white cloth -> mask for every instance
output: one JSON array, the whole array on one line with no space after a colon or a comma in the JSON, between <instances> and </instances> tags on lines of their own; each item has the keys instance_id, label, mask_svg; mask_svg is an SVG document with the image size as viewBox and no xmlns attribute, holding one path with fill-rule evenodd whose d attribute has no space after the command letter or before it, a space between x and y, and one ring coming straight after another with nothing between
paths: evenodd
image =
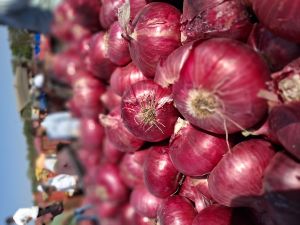
<instances>
[{"instance_id":1,"label":"white cloth","mask_svg":"<svg viewBox=\"0 0 300 225\"><path fill-rule=\"evenodd\" d=\"M77 187L77 183L78 179L77 176L73 175L63 174L59 174L61 175L58 175L49 179L48 178L47 185L55 187L57 191L66 192L70 195L72 196L74 193Z\"/></svg>"},{"instance_id":2,"label":"white cloth","mask_svg":"<svg viewBox=\"0 0 300 225\"><path fill-rule=\"evenodd\" d=\"M35 206L34 207L28 208L21 208L16 211L13 217L14 220L17 225L25 225L31 220L35 220L37 218L39 210L39 207Z\"/></svg>"},{"instance_id":3,"label":"white cloth","mask_svg":"<svg viewBox=\"0 0 300 225\"><path fill-rule=\"evenodd\" d=\"M33 85L37 88L42 88L44 84L45 78L43 74L36 74L38 75L34 76L33 81Z\"/></svg>"},{"instance_id":4,"label":"white cloth","mask_svg":"<svg viewBox=\"0 0 300 225\"><path fill-rule=\"evenodd\" d=\"M56 167L57 159L56 157L46 157L44 163L44 168L53 172L56 172L55 167Z\"/></svg>"},{"instance_id":5,"label":"white cloth","mask_svg":"<svg viewBox=\"0 0 300 225\"><path fill-rule=\"evenodd\" d=\"M47 116L41 124L46 130L47 136L51 139L64 139L77 138L79 135L80 121L76 118L72 117L71 113L69 112L55 112L57 113L52 113Z\"/></svg>"}]
</instances>

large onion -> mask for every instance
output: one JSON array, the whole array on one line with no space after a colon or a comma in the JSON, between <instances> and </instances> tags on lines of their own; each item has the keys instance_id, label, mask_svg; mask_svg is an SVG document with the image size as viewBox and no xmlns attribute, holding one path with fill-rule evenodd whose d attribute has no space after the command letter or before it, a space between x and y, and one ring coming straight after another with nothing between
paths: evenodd
<instances>
[{"instance_id":1,"label":"large onion","mask_svg":"<svg viewBox=\"0 0 300 225\"><path fill-rule=\"evenodd\" d=\"M195 218L192 224L193 225L231 225L232 209L221 205L212 205L202 210Z\"/></svg>"}]
</instances>

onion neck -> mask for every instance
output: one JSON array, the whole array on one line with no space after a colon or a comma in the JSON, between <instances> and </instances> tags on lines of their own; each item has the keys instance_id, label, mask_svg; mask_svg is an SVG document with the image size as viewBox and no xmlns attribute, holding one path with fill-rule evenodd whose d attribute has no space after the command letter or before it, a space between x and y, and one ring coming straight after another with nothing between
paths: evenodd
<instances>
[{"instance_id":1,"label":"onion neck","mask_svg":"<svg viewBox=\"0 0 300 225\"><path fill-rule=\"evenodd\" d=\"M281 95L284 100L285 101L289 102L294 101L299 101L300 99L300 76L299 74L295 74L295 75L286 78L280 81L278 85L280 92L281 90Z\"/></svg>"}]
</instances>

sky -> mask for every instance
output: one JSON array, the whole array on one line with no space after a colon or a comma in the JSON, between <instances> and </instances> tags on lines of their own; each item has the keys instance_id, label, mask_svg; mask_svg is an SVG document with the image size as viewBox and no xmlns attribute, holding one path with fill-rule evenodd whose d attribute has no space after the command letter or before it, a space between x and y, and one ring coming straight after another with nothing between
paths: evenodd
<instances>
[{"instance_id":1,"label":"sky","mask_svg":"<svg viewBox=\"0 0 300 225\"><path fill-rule=\"evenodd\" d=\"M0 181L1 185L0 192L0 224L6 225L4 221L7 216L13 214L19 207L29 207L33 205L33 200L31 190L31 184L29 178L27 177L27 173L29 165L26 157L27 153L27 149L25 137L23 135L23 124L21 119L17 110L16 98L13 83L13 77L11 65L11 54L9 49L7 28L0 25Z\"/></svg>"}]
</instances>

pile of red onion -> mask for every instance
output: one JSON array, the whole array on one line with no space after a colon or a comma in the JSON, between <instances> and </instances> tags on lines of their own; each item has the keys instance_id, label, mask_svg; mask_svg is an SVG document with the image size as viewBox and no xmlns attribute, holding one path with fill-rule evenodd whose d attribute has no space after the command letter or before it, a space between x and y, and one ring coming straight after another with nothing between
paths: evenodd
<instances>
[{"instance_id":1,"label":"pile of red onion","mask_svg":"<svg viewBox=\"0 0 300 225\"><path fill-rule=\"evenodd\" d=\"M85 0L68 0L56 9L52 33L63 43L63 49L57 53L50 52L53 78L72 87L73 95L66 104L72 115L81 121L76 153L85 170L84 182L86 191L85 199L96 207L94 211L103 225L297 225L300 217L300 137L300 13L300 1L288 0L116 0L89 1Z\"/></svg>"}]
</instances>

